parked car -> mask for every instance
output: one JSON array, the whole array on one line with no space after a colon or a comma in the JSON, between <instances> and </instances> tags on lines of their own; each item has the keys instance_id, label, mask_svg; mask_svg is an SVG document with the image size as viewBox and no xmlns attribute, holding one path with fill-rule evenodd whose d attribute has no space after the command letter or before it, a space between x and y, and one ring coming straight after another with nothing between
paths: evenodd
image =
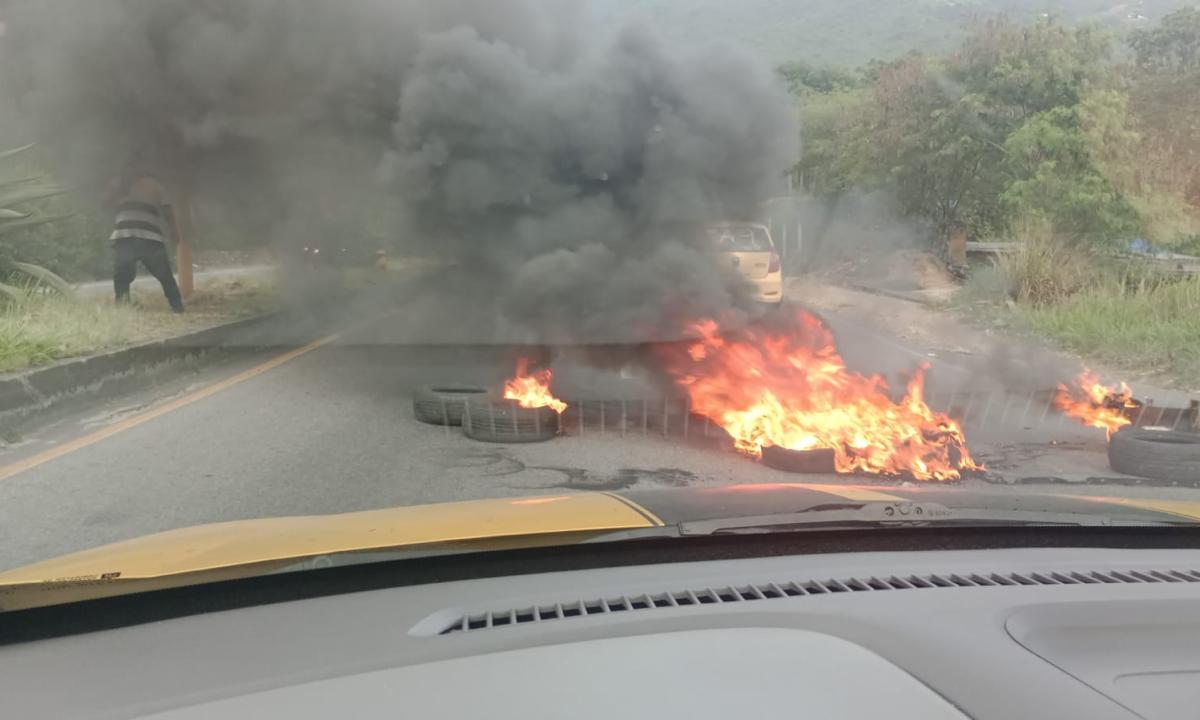
<instances>
[{"instance_id":1,"label":"parked car","mask_svg":"<svg viewBox=\"0 0 1200 720\"><path fill-rule=\"evenodd\" d=\"M754 285L756 298L760 302L771 304L780 304L784 297L781 259L768 228L763 224L729 222L706 226L706 233L713 246L722 256L722 262L735 269Z\"/></svg>"}]
</instances>

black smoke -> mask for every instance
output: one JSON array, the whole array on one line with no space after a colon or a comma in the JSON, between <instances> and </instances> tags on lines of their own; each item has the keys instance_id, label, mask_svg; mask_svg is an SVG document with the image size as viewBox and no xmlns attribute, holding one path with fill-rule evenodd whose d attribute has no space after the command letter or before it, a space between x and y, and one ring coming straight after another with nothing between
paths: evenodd
<instances>
[{"instance_id":1,"label":"black smoke","mask_svg":"<svg viewBox=\"0 0 1200 720\"><path fill-rule=\"evenodd\" d=\"M797 150L793 108L769 71L725 46L667 48L648 27L632 26L613 37L594 37L580 3L472 0L431 3L414 0L31 0L9 3L2 14L8 30L0 43L0 79L4 102L51 151L73 186L96 197L118 169L134 163L191 188L202 201L236 207L247 231L283 244L318 235L358 233L361 222L384 223L394 253L439 257L454 264L453 292L460 308L481 325L507 320L547 340L655 339L683 317L723 313L742 303L740 283L718 271L697 230L705 221L756 218L759 204L776 191Z\"/></svg>"}]
</instances>

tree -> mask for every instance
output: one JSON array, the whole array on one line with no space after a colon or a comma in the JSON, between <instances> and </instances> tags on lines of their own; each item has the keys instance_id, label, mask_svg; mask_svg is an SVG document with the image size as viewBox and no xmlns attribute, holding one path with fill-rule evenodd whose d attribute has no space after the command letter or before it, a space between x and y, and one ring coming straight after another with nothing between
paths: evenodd
<instances>
[{"instance_id":1,"label":"tree","mask_svg":"<svg viewBox=\"0 0 1200 720\"><path fill-rule=\"evenodd\" d=\"M1073 29L1066 28L1051 17L1041 18L1028 25L1019 25L1001 16L979 23L947 61L947 81L980 96L981 119L1005 134L1013 131L1032 116L1055 108L1075 105L1090 88L1109 79L1111 75L1108 65L1112 48L1110 35L1088 25Z\"/></svg>"},{"instance_id":2,"label":"tree","mask_svg":"<svg viewBox=\"0 0 1200 720\"><path fill-rule=\"evenodd\" d=\"M1058 234L1078 239L1111 242L1132 237L1139 232L1140 224L1137 212L1114 184L1099 171L1090 152L1088 138L1081 126L1080 111L1077 106L1054 108L1031 118L1006 140L1009 169L1014 178L1002 195L1013 217L1047 220Z\"/></svg>"},{"instance_id":3,"label":"tree","mask_svg":"<svg viewBox=\"0 0 1200 720\"><path fill-rule=\"evenodd\" d=\"M1200 127L1195 119L1200 116L1200 10L1184 9L1166 16L1155 29L1132 33L1129 40L1138 62L1127 74L1130 97L1129 114L1131 121L1143 138L1134 166L1161 192L1154 207L1146 211L1158 226L1164 214L1163 203L1167 204L1165 215L1176 220L1180 217L1177 198L1188 205L1184 211L1190 215L1188 227L1169 229L1168 234L1190 234L1200 239L1200 233L1195 228L1200 219Z\"/></svg>"},{"instance_id":4,"label":"tree","mask_svg":"<svg viewBox=\"0 0 1200 720\"><path fill-rule=\"evenodd\" d=\"M855 72L825 65L818 66L802 61L793 61L781 65L776 72L784 82L792 94L799 96L814 94L826 94L853 89L862 84L862 78Z\"/></svg>"},{"instance_id":5,"label":"tree","mask_svg":"<svg viewBox=\"0 0 1200 720\"><path fill-rule=\"evenodd\" d=\"M881 181L894 190L902 212L929 220L942 232L953 226L965 226L975 234L987 234L1002 221L998 199L999 177L997 172L1002 151L995 130L981 119L980 96L945 83L944 66L921 55L914 54L876 70L871 111L864 112L860 145L874 153L872 160Z\"/></svg>"},{"instance_id":6,"label":"tree","mask_svg":"<svg viewBox=\"0 0 1200 720\"><path fill-rule=\"evenodd\" d=\"M1048 213L1054 200L1036 195L1043 190L1071 207L1063 209L1060 220L1079 215L1088 202L1112 198L1115 191L1089 163L1078 119L1071 112L1092 89L1109 84L1113 77L1106 64L1112 48L1109 36L1089 27L1068 29L1050 18L1022 26L1000 17L974 25L958 49L943 59L913 53L890 63L874 62L860 72L865 88L804 95L805 155L799 166L807 189L835 193L852 186L890 188L903 212L927 220L943 233L960 226L976 237L1003 233L1015 215L1024 212ZM1103 222L1106 228L1122 226L1128 211L1125 207ZM1069 172L1077 172L1082 186L1066 188ZM1063 146L1064 121L1072 128L1071 142Z\"/></svg>"},{"instance_id":7,"label":"tree","mask_svg":"<svg viewBox=\"0 0 1200 720\"><path fill-rule=\"evenodd\" d=\"M1147 135L1145 123L1138 123L1130 110L1130 98L1123 92L1108 90L1089 93L1078 106L1078 118L1091 163L1112 185L1136 214L1141 232L1158 245L1176 246L1188 243L1200 230L1200 212L1188 205L1188 196L1194 183L1200 182L1196 175L1199 157L1188 152L1185 144L1165 143L1161 137Z\"/></svg>"},{"instance_id":8,"label":"tree","mask_svg":"<svg viewBox=\"0 0 1200 720\"><path fill-rule=\"evenodd\" d=\"M1171 13L1162 18L1158 26L1150 30L1136 30L1130 34L1129 43L1134 51L1137 64L1143 68L1176 72L1200 69L1200 8L1186 7Z\"/></svg>"},{"instance_id":9,"label":"tree","mask_svg":"<svg viewBox=\"0 0 1200 720\"><path fill-rule=\"evenodd\" d=\"M998 168L1003 153L993 129L980 121L979 96L970 93L964 94L944 83L944 69L938 62L916 52L891 63L876 63L867 71L872 83L866 87L805 96L803 114L803 156L797 168L806 190L822 195L835 195L852 188L890 190L903 214L927 220L943 232L952 226L964 225L977 234L985 234L1001 223Z\"/></svg>"},{"instance_id":10,"label":"tree","mask_svg":"<svg viewBox=\"0 0 1200 720\"><path fill-rule=\"evenodd\" d=\"M956 226L965 227L971 236L988 236L1000 230L1005 224L1002 205L997 201L1004 182L1002 153L995 130L980 122L982 104L979 95L969 94L949 100L944 107L934 107L929 113L929 121L920 141L906 157L907 162L893 168L897 188L906 205L933 221L943 231Z\"/></svg>"},{"instance_id":11,"label":"tree","mask_svg":"<svg viewBox=\"0 0 1200 720\"><path fill-rule=\"evenodd\" d=\"M803 152L796 166L796 173L802 187L809 193L820 196L831 196L870 182L875 152L870 141L870 135L862 126L865 115L872 110L871 98L865 90L855 89L808 96L803 105Z\"/></svg>"}]
</instances>

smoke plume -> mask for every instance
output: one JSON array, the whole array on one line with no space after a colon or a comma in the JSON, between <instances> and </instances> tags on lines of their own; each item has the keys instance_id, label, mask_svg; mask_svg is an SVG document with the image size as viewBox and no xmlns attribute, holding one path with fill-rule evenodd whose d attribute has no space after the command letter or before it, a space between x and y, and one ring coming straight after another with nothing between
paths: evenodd
<instances>
[{"instance_id":1,"label":"smoke plume","mask_svg":"<svg viewBox=\"0 0 1200 720\"><path fill-rule=\"evenodd\" d=\"M384 225L391 252L443 258L457 268L449 284L461 305L477 308L477 319L499 315L547 340L655 339L682 316L723 313L741 303L742 286L715 266L697 226L719 219L753 219L795 157L798 133L790 103L769 71L726 47L669 49L646 27L631 26L612 37L593 37L581 3L510 0L456 0L434 4L412 0L157 0L27 0L2 11L7 30L0 42L2 99L57 158L58 171L94 197L125 166L152 170L177 186L190 186L199 201L234 208L240 231L286 248Z\"/></svg>"}]
</instances>

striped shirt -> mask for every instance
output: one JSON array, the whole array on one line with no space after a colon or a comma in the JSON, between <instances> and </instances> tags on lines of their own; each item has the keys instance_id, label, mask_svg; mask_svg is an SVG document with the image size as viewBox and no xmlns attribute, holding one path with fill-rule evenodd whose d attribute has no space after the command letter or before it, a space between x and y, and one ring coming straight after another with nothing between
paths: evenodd
<instances>
[{"instance_id":1,"label":"striped shirt","mask_svg":"<svg viewBox=\"0 0 1200 720\"><path fill-rule=\"evenodd\" d=\"M161 186L151 178L141 178L133 184L125 197L118 202L114 228L109 240L132 238L145 239L165 243L167 237L166 224L162 209L164 193Z\"/></svg>"}]
</instances>

